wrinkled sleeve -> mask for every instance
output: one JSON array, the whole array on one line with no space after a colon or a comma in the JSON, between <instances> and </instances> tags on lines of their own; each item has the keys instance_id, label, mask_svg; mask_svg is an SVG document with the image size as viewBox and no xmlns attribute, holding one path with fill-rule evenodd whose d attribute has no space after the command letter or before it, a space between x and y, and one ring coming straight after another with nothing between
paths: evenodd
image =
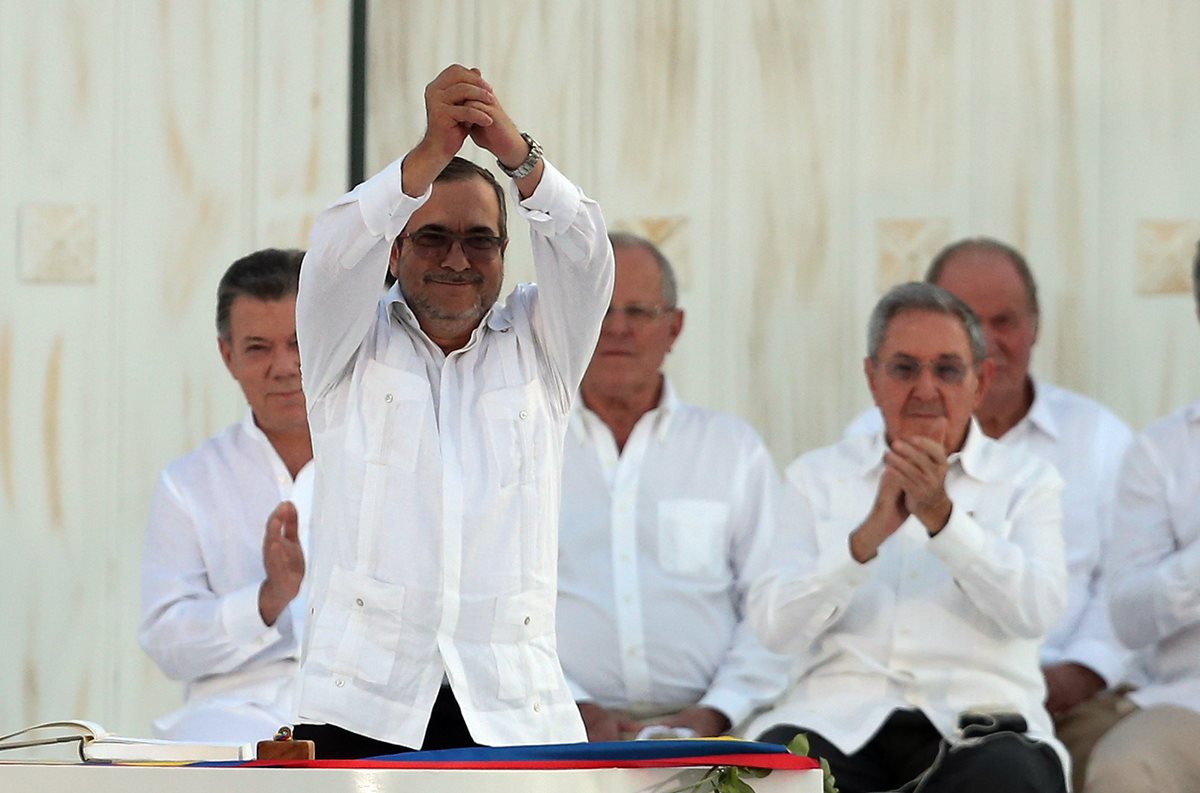
<instances>
[{"instance_id":1,"label":"wrinkled sleeve","mask_svg":"<svg viewBox=\"0 0 1200 793\"><path fill-rule=\"evenodd\" d=\"M843 526L847 541L833 543L822 552L818 539L814 500L820 496L820 486L802 460L789 468L781 496L781 507L767 571L758 576L749 593L747 610L759 640L770 650L796 656L802 656L818 637L839 623L856 591L869 577L877 558L861 565L851 556L848 537L855 526Z\"/></svg>"},{"instance_id":2,"label":"wrinkled sleeve","mask_svg":"<svg viewBox=\"0 0 1200 793\"><path fill-rule=\"evenodd\" d=\"M748 597L754 571L765 568L770 555L778 520L778 508L781 486L773 461L760 440L755 436L753 445L738 455L744 462L739 472L739 480L732 491L741 495L731 517L733 529L731 556L737 583L737 610L740 617L727 652L700 704L723 712L734 726L743 721L755 710L769 705L781 695L786 685L790 659L767 650L758 640L746 614Z\"/></svg>"},{"instance_id":3,"label":"wrinkled sleeve","mask_svg":"<svg viewBox=\"0 0 1200 793\"><path fill-rule=\"evenodd\" d=\"M1115 635L1109 611L1109 580L1102 567L1111 540L1115 499L1121 463L1132 442L1132 434L1126 426L1114 419L1113 425L1106 430L1106 441L1096 451L1098 462L1103 468L1094 497L1096 509L1086 514L1094 523L1089 529L1097 538L1100 549L1096 565L1090 574L1086 589L1088 602L1073 631L1056 647L1043 649L1043 655L1049 662L1072 662L1081 664L1099 674L1110 688L1123 680L1131 655ZM1064 514L1064 521L1071 516Z\"/></svg>"},{"instance_id":4,"label":"wrinkled sleeve","mask_svg":"<svg viewBox=\"0 0 1200 793\"><path fill-rule=\"evenodd\" d=\"M930 549L946 566L956 582L979 612L1011 635L1028 639L1042 638L1062 615L1066 603L1067 587L1064 545L1062 535L1061 478L1047 465L1040 465L1026 486L1018 488L1006 517L1010 525L1008 533L984 530L968 512L954 506L948 524L928 542Z\"/></svg>"},{"instance_id":5,"label":"wrinkled sleeve","mask_svg":"<svg viewBox=\"0 0 1200 793\"><path fill-rule=\"evenodd\" d=\"M1200 621L1200 542L1180 549L1168 505L1168 498L1174 475L1168 461L1161 455L1148 436L1139 437L1125 459L1117 496L1112 537L1106 562L1107 577L1111 580L1110 609L1116 636L1132 650L1146 647Z\"/></svg>"},{"instance_id":6,"label":"wrinkled sleeve","mask_svg":"<svg viewBox=\"0 0 1200 793\"><path fill-rule=\"evenodd\" d=\"M264 624L258 610L258 582L221 596L211 590L197 532L197 523L180 492L165 472L157 485L144 542L142 569L142 618L138 633L141 645L170 679L186 681L231 671L276 642L291 640L291 619L286 609L273 627Z\"/></svg>"},{"instance_id":7,"label":"wrinkled sleeve","mask_svg":"<svg viewBox=\"0 0 1200 793\"><path fill-rule=\"evenodd\" d=\"M603 318L611 298L614 274L614 261L605 223L599 206L557 170L550 162L546 160L543 175L535 192L522 201L513 184L511 193L517 212L529 222L538 293L532 321L544 360L543 370L551 377L560 406L565 409L571 403L595 348Z\"/></svg>"},{"instance_id":8,"label":"wrinkled sleeve","mask_svg":"<svg viewBox=\"0 0 1200 793\"><path fill-rule=\"evenodd\" d=\"M402 190L399 159L328 207L315 221L310 240L310 246L302 264L297 305L297 331L305 395L310 407L336 384L344 374L375 319L375 309L383 289L392 243L413 213L429 199L432 187L419 199L405 195Z\"/></svg>"}]
</instances>

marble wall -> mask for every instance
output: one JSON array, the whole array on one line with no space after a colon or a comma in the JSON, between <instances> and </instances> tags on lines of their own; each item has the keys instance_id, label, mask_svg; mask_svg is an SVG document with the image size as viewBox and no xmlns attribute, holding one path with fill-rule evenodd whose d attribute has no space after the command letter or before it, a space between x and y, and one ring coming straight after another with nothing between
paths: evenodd
<instances>
[{"instance_id":1,"label":"marble wall","mask_svg":"<svg viewBox=\"0 0 1200 793\"><path fill-rule=\"evenodd\" d=\"M121 733L148 734L150 718L175 707L182 691L164 678L136 645L141 537L157 470L244 412L244 399L218 359L213 322L216 283L226 266L240 255L264 246L304 246L312 217L347 185L348 3L288 0L155 2L148 0L0 0L0 636L0 734L52 718L85 717Z\"/></svg>"},{"instance_id":2,"label":"marble wall","mask_svg":"<svg viewBox=\"0 0 1200 793\"><path fill-rule=\"evenodd\" d=\"M1013 0L753 0L610 0L604 3L488 0L371 3L367 143L371 170L404 153L422 131L421 87L452 60L480 67L514 118L542 142L548 155L600 202L611 226L637 230L659 239L680 270L687 326L668 367L685 398L742 414L761 429L780 463L832 439L869 400L861 373L866 318L876 297L893 282L920 276L932 253L952 239L983 233L1011 241L1027 253L1043 292L1044 320L1035 357L1036 374L1098 397L1136 427L1200 395L1199 338L1187 267L1200 232L1200 186L1196 174L1200 53L1193 44L1200 12L1197 0ZM510 282L531 278L527 255L519 248L510 262Z\"/></svg>"},{"instance_id":3,"label":"marble wall","mask_svg":"<svg viewBox=\"0 0 1200 793\"><path fill-rule=\"evenodd\" d=\"M1200 230L1199 0L604 0L375 0L369 4L367 158L372 171L406 152L423 130L422 87L448 62L479 65L513 116L603 206L610 223L658 239L679 268L687 326L669 366L685 398L744 415L760 429L780 462L833 439L868 399L860 376L866 315L882 288L918 274L931 253L953 237L985 233L1011 240L1027 252L1042 284L1045 317L1034 367L1044 377L1097 396L1137 427L1200 395L1200 330L1188 291L1187 262ZM165 463L240 415L242 398L217 359L211 322L215 281L231 259L262 245L303 245L312 216L345 187L350 3L346 0L43 0L0 0L0 633L0 733L40 720L82 715L125 733L144 733L179 697L136 646L140 538L155 475ZM530 278L528 244L518 239L510 249L510 283Z\"/></svg>"}]
</instances>

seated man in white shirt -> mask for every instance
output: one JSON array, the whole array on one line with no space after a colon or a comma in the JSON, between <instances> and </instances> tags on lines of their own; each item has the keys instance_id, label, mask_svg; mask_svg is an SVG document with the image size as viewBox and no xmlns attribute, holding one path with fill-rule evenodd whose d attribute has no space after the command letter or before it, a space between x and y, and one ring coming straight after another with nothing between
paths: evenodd
<instances>
[{"instance_id":1,"label":"seated man in white shirt","mask_svg":"<svg viewBox=\"0 0 1200 793\"><path fill-rule=\"evenodd\" d=\"M184 707L154 722L156 736L175 740L249 742L268 739L292 718L292 684L299 657L304 607L299 593L304 571L303 541L312 488L311 445L301 387L295 328L295 303L302 251L267 249L235 261L222 278L217 295L218 347L227 369L241 387L249 406L246 417L169 465L160 476L147 525L142 564L142 620L138 635L142 646L170 678L187 682Z\"/></svg>"},{"instance_id":2,"label":"seated man in white shirt","mask_svg":"<svg viewBox=\"0 0 1200 793\"><path fill-rule=\"evenodd\" d=\"M758 580L750 596L750 616L765 646L796 657L795 684L775 708L754 721L747 733L785 744L798 732L808 732L813 754L827 758L842 793L893 790L924 774L921 790L984 793L1065 790L1066 752L1054 737L1038 657L1039 643L1060 616L1066 600L1066 573L1061 535L1061 480L1048 462L1015 452L985 436L973 416L993 374L978 320L962 301L930 283L909 283L894 288L879 301L870 317L865 373L885 429L803 455L786 470L789 497L771 569ZM1016 729L964 740L956 730L965 711L1007 712Z\"/></svg>"},{"instance_id":3,"label":"seated man in white shirt","mask_svg":"<svg viewBox=\"0 0 1200 793\"><path fill-rule=\"evenodd\" d=\"M297 737L315 739L317 757L358 757L412 749L583 741L587 735L557 657L554 628L558 520L563 440L572 403L596 341L612 287L612 256L600 208L542 157L540 145L517 129L480 73L454 64L425 89L427 132L411 151L325 210L315 224L298 295L297 323L315 452L314 525L319 526L310 565L311 609L300 678ZM455 156L468 137L493 155L509 177L516 211L528 221L537 285L519 284L505 302L499 302L507 241L504 190L488 170ZM388 272L396 280L385 294L379 289Z\"/></svg>"},{"instance_id":4,"label":"seated man in white shirt","mask_svg":"<svg viewBox=\"0 0 1200 793\"><path fill-rule=\"evenodd\" d=\"M975 416L985 434L1016 451L1037 455L1050 462L1064 479L1063 526L1069 576L1067 610L1047 636L1040 655L1047 686L1047 707L1055 721L1057 734L1072 753L1075 787L1081 786L1087 756L1106 725L1097 713L1106 700L1095 696L1123 680L1128 654L1113 634L1100 573L1103 541L1107 534L1118 467L1133 435L1125 423L1096 401L1032 377L1029 362L1038 337L1040 309L1034 275L1021 253L1005 243L987 238L968 238L948 245L933 260L924 280L937 284L965 302L979 317L995 372ZM856 419L846 434L879 431L879 412L875 408Z\"/></svg>"},{"instance_id":5,"label":"seated man in white shirt","mask_svg":"<svg viewBox=\"0 0 1200 793\"><path fill-rule=\"evenodd\" d=\"M1200 736L1200 400L1150 425L1135 441L1122 466L1105 569L1110 579L1111 612L1118 637L1138 653L1139 688L1112 698L1109 706L1113 726L1097 744L1089 764L1084 793L1194 793L1200 789L1200 754L1195 747ZM1200 313L1200 246L1192 270L1198 317Z\"/></svg>"},{"instance_id":6,"label":"seated man in white shirt","mask_svg":"<svg viewBox=\"0 0 1200 793\"><path fill-rule=\"evenodd\" d=\"M787 659L762 649L742 615L749 583L744 574L752 556L765 554L774 529L779 482L771 457L755 431L738 418L681 402L660 369L684 324L672 267L651 242L625 233L609 235L617 262L613 297L570 424L565 445L559 551L558 650L591 740L613 740L650 733L708 737L723 734L778 696L786 685Z\"/></svg>"}]
</instances>

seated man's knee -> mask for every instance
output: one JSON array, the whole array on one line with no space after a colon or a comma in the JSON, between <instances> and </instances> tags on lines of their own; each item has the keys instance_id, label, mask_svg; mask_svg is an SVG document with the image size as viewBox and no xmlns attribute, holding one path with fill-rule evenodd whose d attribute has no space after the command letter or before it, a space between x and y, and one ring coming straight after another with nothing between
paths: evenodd
<instances>
[{"instance_id":1,"label":"seated man's knee","mask_svg":"<svg viewBox=\"0 0 1200 793\"><path fill-rule=\"evenodd\" d=\"M1012 733L1001 733L984 738L977 743L958 746L941 759L941 767L931 773L951 783L945 789L969 790L975 793L1052 793L1065 790L1065 776L1061 761L1052 747Z\"/></svg>"}]
</instances>

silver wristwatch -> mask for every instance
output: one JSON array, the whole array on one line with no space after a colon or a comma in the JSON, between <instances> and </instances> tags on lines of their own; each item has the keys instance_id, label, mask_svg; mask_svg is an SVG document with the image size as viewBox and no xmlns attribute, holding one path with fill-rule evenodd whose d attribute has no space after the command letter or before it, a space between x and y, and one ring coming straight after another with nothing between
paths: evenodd
<instances>
[{"instance_id":1,"label":"silver wristwatch","mask_svg":"<svg viewBox=\"0 0 1200 793\"><path fill-rule=\"evenodd\" d=\"M522 132L521 137L526 141L530 148L528 155L524 161L514 169L509 169L497 158L497 164L501 171L511 178L520 179L530 174L541 159L543 154L540 144L531 136L527 133Z\"/></svg>"}]
</instances>

